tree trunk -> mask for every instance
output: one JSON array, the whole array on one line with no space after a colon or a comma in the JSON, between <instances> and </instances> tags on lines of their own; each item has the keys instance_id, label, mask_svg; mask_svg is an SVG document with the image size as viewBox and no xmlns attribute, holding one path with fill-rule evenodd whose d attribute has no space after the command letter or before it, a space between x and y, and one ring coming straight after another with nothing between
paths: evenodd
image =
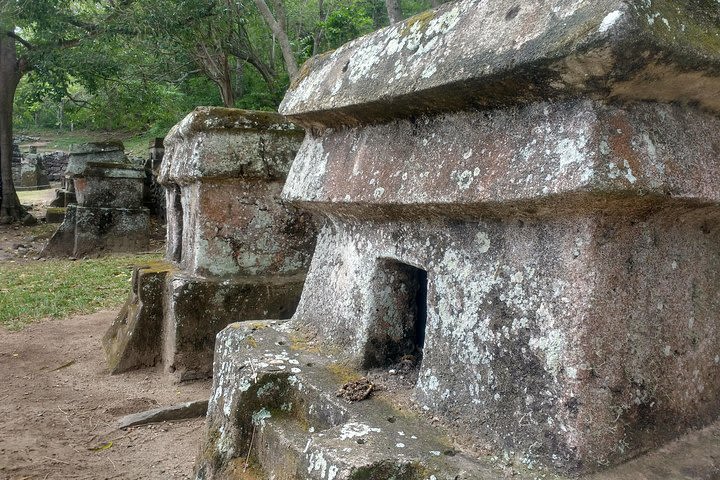
<instances>
[{"instance_id":1,"label":"tree trunk","mask_svg":"<svg viewBox=\"0 0 720 480\"><path fill-rule=\"evenodd\" d=\"M235 67L234 90L235 98L242 98L244 94L245 62L239 59L236 59L235 63Z\"/></svg>"},{"instance_id":2,"label":"tree trunk","mask_svg":"<svg viewBox=\"0 0 720 480\"><path fill-rule=\"evenodd\" d=\"M320 42L322 41L323 33L324 33L323 28L318 27L313 37L313 48L312 55L314 56L320 53ZM319 18L324 22L326 22L328 17L324 9L324 0L318 0L318 8Z\"/></svg>"},{"instance_id":3,"label":"tree trunk","mask_svg":"<svg viewBox=\"0 0 720 480\"><path fill-rule=\"evenodd\" d=\"M254 0L255 4L269 27L279 42L285 65L289 75L290 79L296 78L298 71L298 66L292 51L291 45L287 33L275 18L264 0ZM281 9L278 10L278 16L284 15Z\"/></svg>"},{"instance_id":4,"label":"tree trunk","mask_svg":"<svg viewBox=\"0 0 720 480\"><path fill-rule=\"evenodd\" d=\"M404 17L400 3L400 0L385 0L386 7L389 19L391 24L393 24L402 21Z\"/></svg>"},{"instance_id":5,"label":"tree trunk","mask_svg":"<svg viewBox=\"0 0 720 480\"><path fill-rule=\"evenodd\" d=\"M0 187L0 223L8 223L22 218L26 213L20 203L14 186L12 174L13 118L13 102L16 89L20 78L20 74L15 41L3 30L0 34Z\"/></svg>"},{"instance_id":6,"label":"tree trunk","mask_svg":"<svg viewBox=\"0 0 720 480\"><path fill-rule=\"evenodd\" d=\"M233 108L235 103L235 94L229 62L227 56L223 54L220 59L221 63L222 73L219 77L217 83L219 87L224 107Z\"/></svg>"}]
</instances>

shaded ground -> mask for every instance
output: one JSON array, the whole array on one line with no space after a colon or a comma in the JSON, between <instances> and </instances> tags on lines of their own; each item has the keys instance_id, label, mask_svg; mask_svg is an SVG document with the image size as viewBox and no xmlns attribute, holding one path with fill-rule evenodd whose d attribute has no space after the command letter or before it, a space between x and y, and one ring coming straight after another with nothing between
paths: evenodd
<instances>
[{"instance_id":1,"label":"shaded ground","mask_svg":"<svg viewBox=\"0 0 720 480\"><path fill-rule=\"evenodd\" d=\"M110 377L105 366L100 341L116 312L102 312L97 314L36 323L19 332L12 333L0 328L0 368L3 380L0 401L0 478L17 479L175 479L190 478L205 419L166 423L132 428L125 431L115 430L114 423L125 414L165 405L209 397L210 382L174 386L160 370L144 370Z\"/></svg>"},{"instance_id":2,"label":"shaded ground","mask_svg":"<svg viewBox=\"0 0 720 480\"><path fill-rule=\"evenodd\" d=\"M12 261L21 262L35 259L60 224L41 224L30 227L18 225L0 225L0 261ZM49 203L55 198L55 188L42 190L18 192L20 201L36 219L44 218Z\"/></svg>"}]
</instances>

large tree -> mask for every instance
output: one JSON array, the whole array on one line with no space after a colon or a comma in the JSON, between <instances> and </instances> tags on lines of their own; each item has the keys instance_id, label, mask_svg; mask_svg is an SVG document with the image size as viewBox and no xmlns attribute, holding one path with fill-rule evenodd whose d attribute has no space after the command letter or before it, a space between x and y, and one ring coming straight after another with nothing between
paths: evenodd
<instances>
[{"instance_id":1,"label":"large tree","mask_svg":"<svg viewBox=\"0 0 720 480\"><path fill-rule=\"evenodd\" d=\"M86 74L90 79L106 61L72 62L72 55L67 52L85 47L87 56L101 44L93 42L102 35L113 35L129 29L116 21L120 9L129 4L131 0L109 1L102 5L97 2L87 2L64 0L0 0L0 172L2 189L0 203L0 222L6 223L21 219L26 213L19 201L13 184L11 166L13 134L13 103L18 84L24 75L34 72L37 79L49 89L62 90L67 87L69 74Z\"/></svg>"},{"instance_id":2,"label":"large tree","mask_svg":"<svg viewBox=\"0 0 720 480\"><path fill-rule=\"evenodd\" d=\"M22 40L16 35L14 25L10 22L11 6L3 1L0 5L0 223L5 223L22 218L26 213L19 201L13 182L12 176L13 114L13 105L15 93L19 82L28 69L28 63L26 59L18 57L17 42Z\"/></svg>"}]
</instances>

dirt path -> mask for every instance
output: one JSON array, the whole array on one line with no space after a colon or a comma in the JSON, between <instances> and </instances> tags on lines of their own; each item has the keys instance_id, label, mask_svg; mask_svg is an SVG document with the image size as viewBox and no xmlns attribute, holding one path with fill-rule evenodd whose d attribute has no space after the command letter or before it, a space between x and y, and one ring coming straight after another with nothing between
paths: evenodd
<instances>
[{"instance_id":1,"label":"dirt path","mask_svg":"<svg viewBox=\"0 0 720 480\"><path fill-rule=\"evenodd\" d=\"M107 373L100 343L101 338L114 316L114 312L102 312L97 314L36 323L17 333L11 333L0 327L0 369L2 381L0 392L0 479L173 479L190 478L204 420L200 419L132 428L126 431L115 430L114 423L123 415L163 405L209 397L210 382L174 386L160 370L149 369L116 376Z\"/></svg>"}]
</instances>

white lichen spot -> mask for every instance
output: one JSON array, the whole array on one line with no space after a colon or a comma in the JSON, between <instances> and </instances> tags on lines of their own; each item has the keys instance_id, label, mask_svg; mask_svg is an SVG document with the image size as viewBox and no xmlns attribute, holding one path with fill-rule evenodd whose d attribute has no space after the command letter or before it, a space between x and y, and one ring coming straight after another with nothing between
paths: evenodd
<instances>
[{"instance_id":1,"label":"white lichen spot","mask_svg":"<svg viewBox=\"0 0 720 480\"><path fill-rule=\"evenodd\" d=\"M616 10L605 16L598 29L598 33L603 33L610 29L623 15L625 13L619 10Z\"/></svg>"},{"instance_id":2,"label":"white lichen spot","mask_svg":"<svg viewBox=\"0 0 720 480\"><path fill-rule=\"evenodd\" d=\"M296 367L294 367L290 369L291 372L296 374L301 372L301 369Z\"/></svg>"},{"instance_id":3,"label":"white lichen spot","mask_svg":"<svg viewBox=\"0 0 720 480\"><path fill-rule=\"evenodd\" d=\"M548 329L544 336L536 337L531 337L529 344L530 348L538 353L543 352L545 359L545 363L549 372L556 376L559 372L561 366L563 353L565 351L566 341L564 334L559 329Z\"/></svg>"},{"instance_id":4,"label":"white lichen spot","mask_svg":"<svg viewBox=\"0 0 720 480\"><path fill-rule=\"evenodd\" d=\"M343 440L359 437L362 437L369 434L373 432L377 433L382 430L378 428L374 428L364 424L355 422L350 422L342 425L340 439Z\"/></svg>"},{"instance_id":5,"label":"white lichen spot","mask_svg":"<svg viewBox=\"0 0 720 480\"><path fill-rule=\"evenodd\" d=\"M248 391L251 385L251 384L250 380L246 377L242 377L244 378L241 378L238 385L238 389L242 392L244 392Z\"/></svg>"},{"instance_id":6,"label":"white lichen spot","mask_svg":"<svg viewBox=\"0 0 720 480\"><path fill-rule=\"evenodd\" d=\"M425 79L432 77L436 72L437 68L435 64L431 64L421 73L421 77Z\"/></svg>"},{"instance_id":7,"label":"white lichen spot","mask_svg":"<svg viewBox=\"0 0 720 480\"><path fill-rule=\"evenodd\" d=\"M377 187L379 188L376 188L373 194L374 198L377 199L381 198L385 191L385 189L381 187Z\"/></svg>"},{"instance_id":8,"label":"white lichen spot","mask_svg":"<svg viewBox=\"0 0 720 480\"><path fill-rule=\"evenodd\" d=\"M474 178L473 174L470 170L465 170L457 176L457 185L460 190L467 190L473 182Z\"/></svg>"},{"instance_id":9,"label":"white lichen spot","mask_svg":"<svg viewBox=\"0 0 720 480\"><path fill-rule=\"evenodd\" d=\"M626 174L624 175L627 180L632 184L636 183L637 179L633 174L632 169L631 169L628 161L624 159L624 165L626 169Z\"/></svg>"},{"instance_id":10,"label":"white lichen spot","mask_svg":"<svg viewBox=\"0 0 720 480\"><path fill-rule=\"evenodd\" d=\"M403 443L398 442L397 444L396 442L396 448L405 448L405 444Z\"/></svg>"},{"instance_id":11,"label":"white lichen spot","mask_svg":"<svg viewBox=\"0 0 720 480\"><path fill-rule=\"evenodd\" d=\"M266 408L262 408L262 409L256 412L252 416L252 424L260 426L264 426L267 419L271 418L271 414Z\"/></svg>"},{"instance_id":12,"label":"white lichen spot","mask_svg":"<svg viewBox=\"0 0 720 480\"><path fill-rule=\"evenodd\" d=\"M583 135L581 135L577 138L566 138L559 141L553 150L559 159L559 168L564 169L572 164L577 164L583 161L586 156L584 150L587 143L587 138Z\"/></svg>"},{"instance_id":13,"label":"white lichen spot","mask_svg":"<svg viewBox=\"0 0 720 480\"><path fill-rule=\"evenodd\" d=\"M307 472L310 473L314 471L319 471L321 478L325 478L327 471L328 465L327 461L324 457L324 453L322 451L318 452L312 452L309 457Z\"/></svg>"},{"instance_id":14,"label":"white lichen spot","mask_svg":"<svg viewBox=\"0 0 720 480\"><path fill-rule=\"evenodd\" d=\"M602 155L606 155L610 154L611 150L609 145L607 141L606 140L602 140L599 144L599 148L600 152Z\"/></svg>"},{"instance_id":15,"label":"white lichen spot","mask_svg":"<svg viewBox=\"0 0 720 480\"><path fill-rule=\"evenodd\" d=\"M668 345L666 345L663 350L663 354L667 357L671 355L672 350L670 346Z\"/></svg>"},{"instance_id":16,"label":"white lichen spot","mask_svg":"<svg viewBox=\"0 0 720 480\"><path fill-rule=\"evenodd\" d=\"M470 149L467 151L462 155L465 160L469 159L472 155L474 150Z\"/></svg>"},{"instance_id":17,"label":"white lichen spot","mask_svg":"<svg viewBox=\"0 0 720 480\"><path fill-rule=\"evenodd\" d=\"M479 253L485 253L489 251L491 244L490 240L486 232L478 232L475 237L475 244Z\"/></svg>"}]
</instances>

